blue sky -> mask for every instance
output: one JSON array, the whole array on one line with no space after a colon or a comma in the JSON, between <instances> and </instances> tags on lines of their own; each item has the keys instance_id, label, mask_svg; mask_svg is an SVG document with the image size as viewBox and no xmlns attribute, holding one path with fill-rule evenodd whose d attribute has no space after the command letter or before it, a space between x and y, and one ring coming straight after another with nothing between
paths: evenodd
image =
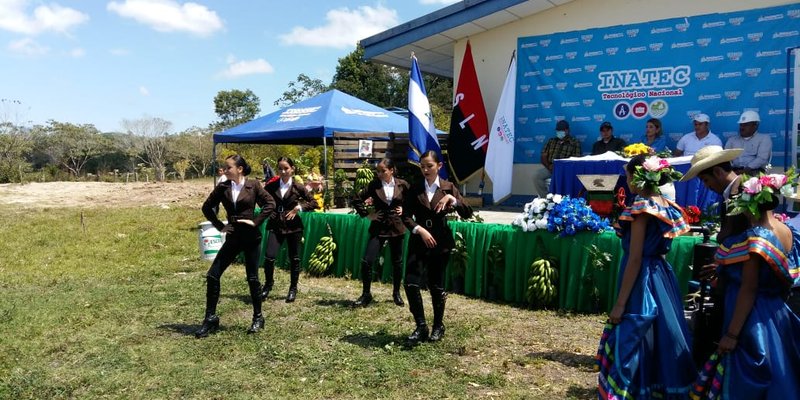
<instances>
[{"instance_id":1,"label":"blue sky","mask_svg":"<svg viewBox=\"0 0 800 400\"><path fill-rule=\"evenodd\" d=\"M273 103L301 72L330 83L338 60L354 49L356 41L439 9L457 0L314 0L231 1L215 0L176 1L172 0L0 0L0 98L21 101L19 109L13 111L15 124L42 124L51 119L63 122L90 123L102 131L120 131L120 120L147 117L160 117L172 122L175 133L195 125L203 127L216 119L213 108L213 98L220 90L251 89L261 100L262 115L277 110Z\"/></svg>"}]
</instances>

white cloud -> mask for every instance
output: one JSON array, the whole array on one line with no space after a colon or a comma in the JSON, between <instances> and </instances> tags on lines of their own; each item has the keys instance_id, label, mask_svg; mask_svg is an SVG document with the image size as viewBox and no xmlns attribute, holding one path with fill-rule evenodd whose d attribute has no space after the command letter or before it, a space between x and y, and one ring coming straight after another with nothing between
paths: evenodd
<instances>
[{"instance_id":1,"label":"white cloud","mask_svg":"<svg viewBox=\"0 0 800 400\"><path fill-rule=\"evenodd\" d=\"M420 3L426 5L436 5L438 4L443 5L447 5L455 3L461 0L419 0Z\"/></svg>"},{"instance_id":2,"label":"white cloud","mask_svg":"<svg viewBox=\"0 0 800 400\"><path fill-rule=\"evenodd\" d=\"M245 60L237 61L234 56L229 56L227 60L228 66L225 70L221 71L218 75L224 78L232 79L248 75L263 74L268 74L274 72L273 66L265 60L261 58L254 60Z\"/></svg>"},{"instance_id":3,"label":"white cloud","mask_svg":"<svg viewBox=\"0 0 800 400\"><path fill-rule=\"evenodd\" d=\"M291 32L280 36L281 41L285 44L324 47L343 48L354 47L358 41L387 29L398 24L397 11L380 6L375 7L361 6L354 10L347 8L341 8L328 11L326 15L326 24L315 28L294 27Z\"/></svg>"},{"instance_id":4,"label":"white cloud","mask_svg":"<svg viewBox=\"0 0 800 400\"><path fill-rule=\"evenodd\" d=\"M81 57L85 56L86 52L83 48L74 48L68 52L68 56L75 58L81 58Z\"/></svg>"},{"instance_id":5,"label":"white cloud","mask_svg":"<svg viewBox=\"0 0 800 400\"><path fill-rule=\"evenodd\" d=\"M199 36L208 36L222 29L224 24L215 11L210 10L206 6L191 2L180 4L172 0L125 0L121 2L114 1L108 2L107 9L125 18L130 18L138 22L149 26L153 29L163 32L187 32Z\"/></svg>"},{"instance_id":6,"label":"white cloud","mask_svg":"<svg viewBox=\"0 0 800 400\"><path fill-rule=\"evenodd\" d=\"M61 33L66 33L73 27L89 21L89 16L77 10L52 3L48 5L38 5L30 15L27 11L29 0L0 0L0 29L28 35L35 35L43 32L50 31Z\"/></svg>"},{"instance_id":7,"label":"white cloud","mask_svg":"<svg viewBox=\"0 0 800 400\"><path fill-rule=\"evenodd\" d=\"M139 90L139 93L143 96L149 96L150 94L150 92L148 88L144 86L140 86L138 90Z\"/></svg>"},{"instance_id":8,"label":"white cloud","mask_svg":"<svg viewBox=\"0 0 800 400\"><path fill-rule=\"evenodd\" d=\"M15 41L11 41L8 46L9 50L16 53L27 56L38 56L46 54L49 52L49 48L40 44L31 38L25 38Z\"/></svg>"},{"instance_id":9,"label":"white cloud","mask_svg":"<svg viewBox=\"0 0 800 400\"><path fill-rule=\"evenodd\" d=\"M130 51L126 49L122 48L113 48L115 49L110 49L109 52L111 55L120 57L122 56L126 56L130 54Z\"/></svg>"}]
</instances>

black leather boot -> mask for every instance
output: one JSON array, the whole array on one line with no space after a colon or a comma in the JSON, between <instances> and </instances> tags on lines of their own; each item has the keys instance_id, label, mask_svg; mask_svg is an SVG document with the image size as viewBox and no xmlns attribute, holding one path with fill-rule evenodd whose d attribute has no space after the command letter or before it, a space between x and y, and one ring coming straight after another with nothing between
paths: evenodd
<instances>
[{"instance_id":1,"label":"black leather boot","mask_svg":"<svg viewBox=\"0 0 800 400\"><path fill-rule=\"evenodd\" d=\"M220 284L219 280L210 276L207 276L207 282L206 305L205 316L203 320L202 325L195 333L196 338L201 338L206 337L217 330L219 326L219 318L216 314L216 309L220 294Z\"/></svg>"},{"instance_id":2,"label":"black leather boot","mask_svg":"<svg viewBox=\"0 0 800 400\"><path fill-rule=\"evenodd\" d=\"M416 325L416 329L408 336L407 340L411 342L417 342L426 341L428 338L428 329L425 318L421 293L419 287L415 285L405 285L406 296L408 297L409 308L414 318Z\"/></svg>"},{"instance_id":3,"label":"black leather boot","mask_svg":"<svg viewBox=\"0 0 800 400\"><path fill-rule=\"evenodd\" d=\"M264 268L265 276L265 281L264 285L261 290L260 296L262 301L267 299L269 294L273 287L274 283L274 270L275 258L265 258Z\"/></svg>"},{"instance_id":4,"label":"black leather boot","mask_svg":"<svg viewBox=\"0 0 800 400\"><path fill-rule=\"evenodd\" d=\"M430 337L430 341L437 341L441 340L445 333L445 327L443 324L443 319L447 295L447 293L440 289L432 289L431 293L433 304L434 320L432 330Z\"/></svg>"},{"instance_id":5,"label":"black leather boot","mask_svg":"<svg viewBox=\"0 0 800 400\"><path fill-rule=\"evenodd\" d=\"M392 296L394 304L398 306L404 306L404 302L402 298L400 293L400 289L403 271L402 266L402 262L393 264L393 296Z\"/></svg>"},{"instance_id":6,"label":"black leather boot","mask_svg":"<svg viewBox=\"0 0 800 400\"><path fill-rule=\"evenodd\" d=\"M262 329L264 328L265 322L265 321L261 313L257 314L256 313L253 317L252 323L248 330L247 331L248 334L254 334L258 332Z\"/></svg>"},{"instance_id":7,"label":"black leather boot","mask_svg":"<svg viewBox=\"0 0 800 400\"><path fill-rule=\"evenodd\" d=\"M362 289L362 293L360 297L355 301L354 306L363 306L365 307L371 303L373 299L371 292L372 268L367 262L362 260L361 271Z\"/></svg>"},{"instance_id":8,"label":"black leather boot","mask_svg":"<svg viewBox=\"0 0 800 400\"><path fill-rule=\"evenodd\" d=\"M300 259L296 258L291 260L290 283L290 287L286 299L286 303L290 303L295 301L296 297L298 281L299 281L300 267Z\"/></svg>"}]
</instances>

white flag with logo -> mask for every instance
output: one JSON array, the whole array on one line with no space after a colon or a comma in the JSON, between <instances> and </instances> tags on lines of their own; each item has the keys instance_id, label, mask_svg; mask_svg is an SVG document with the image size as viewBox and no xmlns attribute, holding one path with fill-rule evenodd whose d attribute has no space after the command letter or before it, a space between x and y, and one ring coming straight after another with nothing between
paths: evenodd
<instances>
[{"instance_id":1,"label":"white flag with logo","mask_svg":"<svg viewBox=\"0 0 800 400\"><path fill-rule=\"evenodd\" d=\"M515 85L516 79L516 57L512 54L512 59L494 118L491 127L485 165L485 169L493 184L493 202L496 204L511 196L514 150Z\"/></svg>"}]
</instances>

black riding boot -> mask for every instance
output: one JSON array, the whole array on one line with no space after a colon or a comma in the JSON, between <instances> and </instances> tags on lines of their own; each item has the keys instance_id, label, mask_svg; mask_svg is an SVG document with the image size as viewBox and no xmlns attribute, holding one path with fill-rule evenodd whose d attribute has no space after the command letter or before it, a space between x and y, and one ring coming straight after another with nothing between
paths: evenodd
<instances>
[{"instance_id":1,"label":"black riding boot","mask_svg":"<svg viewBox=\"0 0 800 400\"><path fill-rule=\"evenodd\" d=\"M205 316L203 320L202 325L195 333L196 338L201 338L206 337L217 330L219 326L219 318L216 314L216 309L220 294L220 283L218 279L208 276L207 277L207 284L206 303Z\"/></svg>"},{"instance_id":2,"label":"black riding boot","mask_svg":"<svg viewBox=\"0 0 800 400\"><path fill-rule=\"evenodd\" d=\"M288 303L294 302L296 298L297 288L299 278L300 270L300 259L296 258L291 260L290 283L290 287L285 301Z\"/></svg>"},{"instance_id":3,"label":"black riding boot","mask_svg":"<svg viewBox=\"0 0 800 400\"><path fill-rule=\"evenodd\" d=\"M362 260L361 271L362 289L362 293L360 297L355 301L354 306L366 306L370 304L373 299L371 293L372 270L372 266L367 262Z\"/></svg>"},{"instance_id":4,"label":"black riding boot","mask_svg":"<svg viewBox=\"0 0 800 400\"><path fill-rule=\"evenodd\" d=\"M269 294L273 287L274 283L274 270L275 258L265 258L264 268L265 276L264 286L261 288L261 292L260 294L261 300L266 300Z\"/></svg>"},{"instance_id":5,"label":"black riding boot","mask_svg":"<svg viewBox=\"0 0 800 400\"><path fill-rule=\"evenodd\" d=\"M425 318L424 307L422 301L422 296L419 287L415 285L406 285L405 287L406 295L408 300L410 312L412 313L416 324L416 328L412 334L407 339L412 342L418 342L428 340L428 329Z\"/></svg>"},{"instance_id":6,"label":"black riding boot","mask_svg":"<svg viewBox=\"0 0 800 400\"><path fill-rule=\"evenodd\" d=\"M395 305L403 307L404 303L400 293L400 288L403 274L402 261L397 263L393 263L393 300Z\"/></svg>"},{"instance_id":7,"label":"black riding boot","mask_svg":"<svg viewBox=\"0 0 800 400\"><path fill-rule=\"evenodd\" d=\"M252 323L247 333L256 333L264 327L264 319L262 315L260 285L256 276L252 279L248 279L248 283L252 304L253 302L253 318Z\"/></svg>"},{"instance_id":8,"label":"black riding boot","mask_svg":"<svg viewBox=\"0 0 800 400\"><path fill-rule=\"evenodd\" d=\"M446 291L439 289L432 289L431 293L433 305L434 318L432 330L430 337L430 341L437 341L441 340L445 333L445 327L443 324L443 319L447 295Z\"/></svg>"}]
</instances>

